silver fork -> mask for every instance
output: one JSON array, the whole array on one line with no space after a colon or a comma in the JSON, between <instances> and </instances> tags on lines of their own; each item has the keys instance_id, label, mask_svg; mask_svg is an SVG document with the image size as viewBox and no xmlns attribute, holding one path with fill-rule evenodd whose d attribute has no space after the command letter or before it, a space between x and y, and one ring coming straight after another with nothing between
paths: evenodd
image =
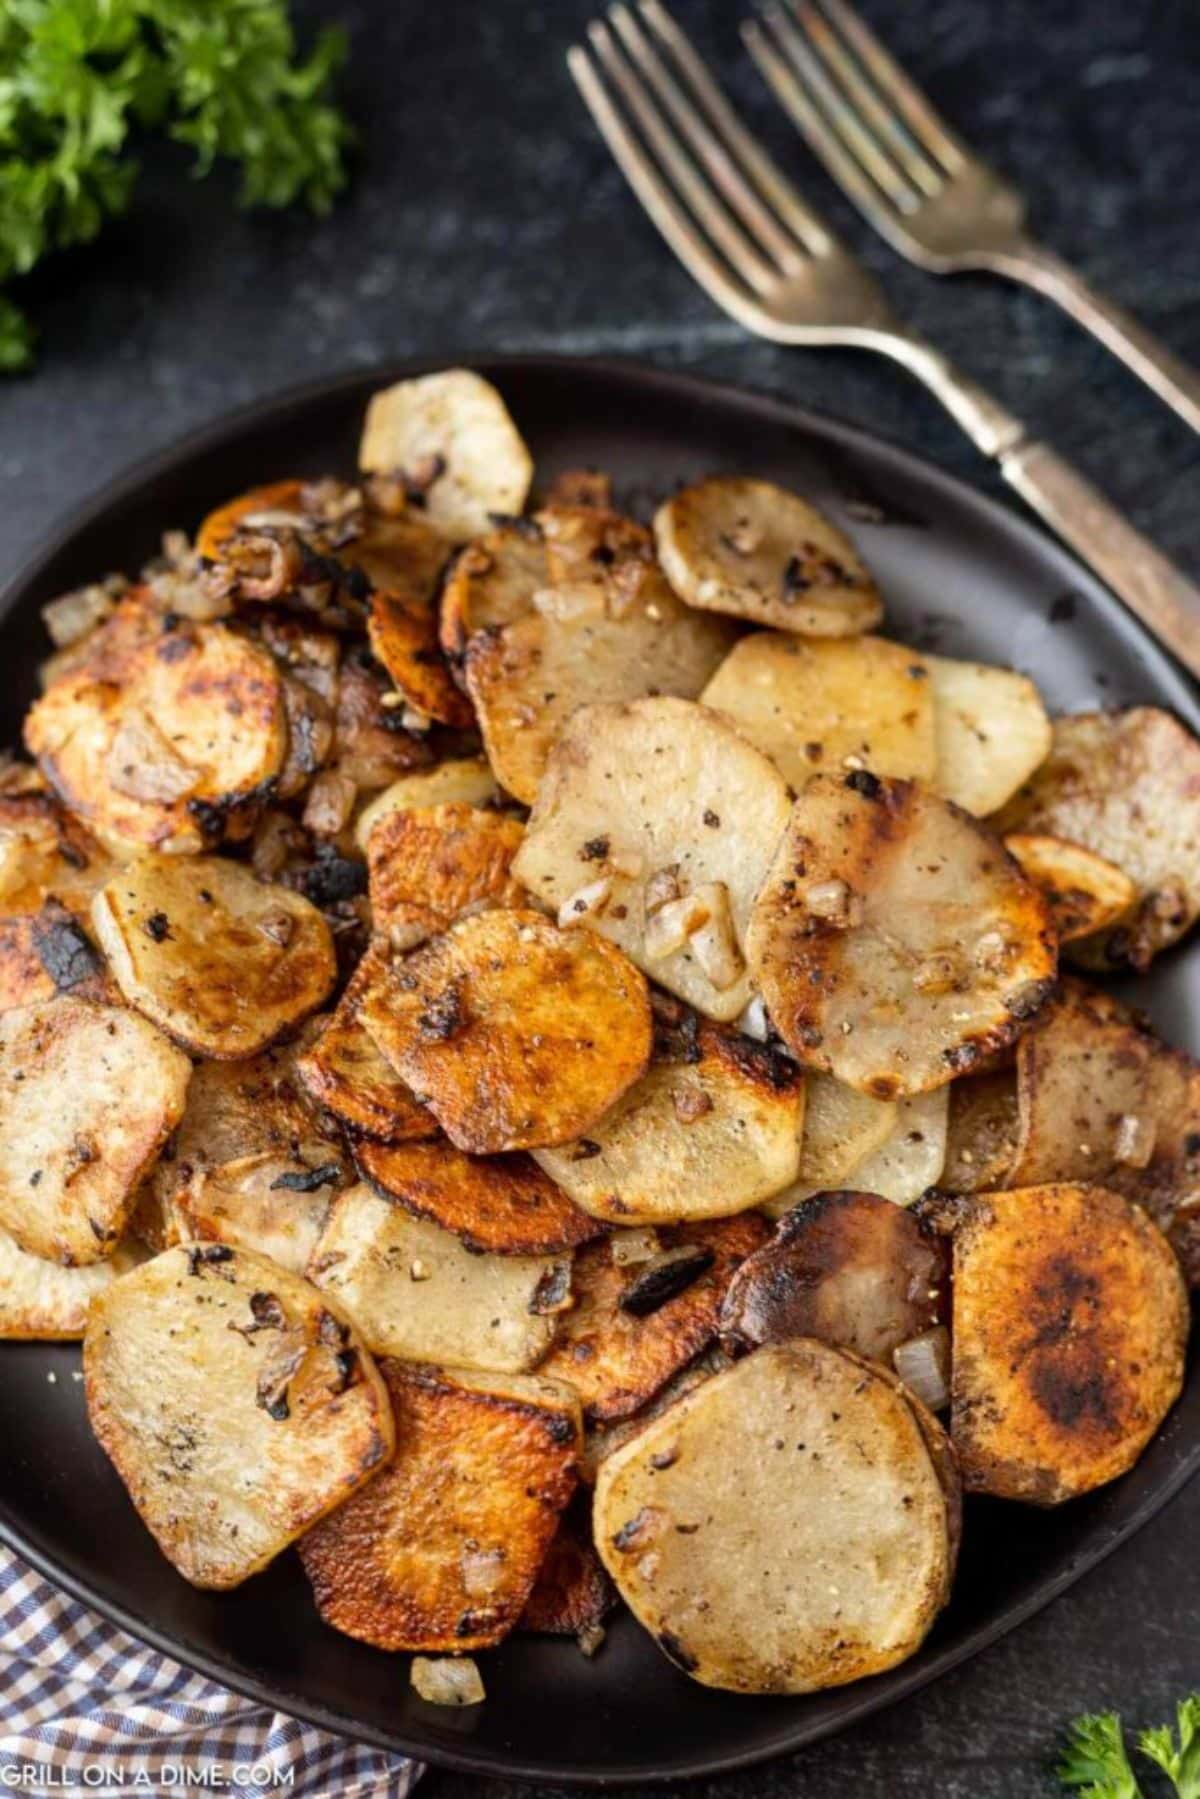
<instances>
[{"instance_id":1,"label":"silver fork","mask_svg":"<svg viewBox=\"0 0 1200 1799\"><path fill-rule=\"evenodd\" d=\"M1095 291L1060 257L1027 235L1025 198L970 151L936 111L845 0L791 0L791 5L770 2L762 9L762 22L742 25L744 41L780 102L843 191L896 250L920 266L938 273L984 269L1020 281L1054 300L1117 355L1195 429L1200 430L1200 373L1162 345L1133 317Z\"/></svg>"},{"instance_id":2,"label":"silver fork","mask_svg":"<svg viewBox=\"0 0 1200 1799\"><path fill-rule=\"evenodd\" d=\"M844 345L880 352L899 362L931 390L981 450L996 460L1007 479L1194 674L1200 677L1200 591L1050 446L1030 438L1022 422L895 316L880 285L837 239L747 131L660 0L641 0L636 13L622 3L589 27L590 52L577 45L567 53L571 73L623 173L671 248L710 296L749 330L777 342L799 345Z\"/></svg>"}]
</instances>

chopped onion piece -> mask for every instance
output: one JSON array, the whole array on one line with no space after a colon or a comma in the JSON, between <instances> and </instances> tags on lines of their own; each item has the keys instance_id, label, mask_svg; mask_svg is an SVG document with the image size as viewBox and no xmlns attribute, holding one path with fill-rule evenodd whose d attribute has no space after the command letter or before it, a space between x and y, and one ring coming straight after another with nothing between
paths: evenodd
<instances>
[{"instance_id":1,"label":"chopped onion piece","mask_svg":"<svg viewBox=\"0 0 1200 1799\"><path fill-rule=\"evenodd\" d=\"M614 1266L625 1266L649 1261L659 1253L661 1247L656 1229L649 1227L631 1228L614 1232L610 1240L611 1259Z\"/></svg>"},{"instance_id":2,"label":"chopped onion piece","mask_svg":"<svg viewBox=\"0 0 1200 1799\"><path fill-rule=\"evenodd\" d=\"M566 899L560 907L557 918L558 928L565 929L585 923L602 913L611 898L612 882L607 876L601 878L582 887Z\"/></svg>"},{"instance_id":3,"label":"chopped onion piece","mask_svg":"<svg viewBox=\"0 0 1200 1799\"><path fill-rule=\"evenodd\" d=\"M477 1665L471 1657L434 1657L414 1656L411 1669L411 1684L419 1696L428 1703L453 1707L477 1704L485 1700L485 1689Z\"/></svg>"},{"instance_id":4,"label":"chopped onion piece","mask_svg":"<svg viewBox=\"0 0 1200 1799\"><path fill-rule=\"evenodd\" d=\"M892 1353L895 1371L903 1383L932 1411L943 1410L950 1400L950 1368L951 1356L949 1332L945 1326L938 1326L899 1345Z\"/></svg>"}]
</instances>

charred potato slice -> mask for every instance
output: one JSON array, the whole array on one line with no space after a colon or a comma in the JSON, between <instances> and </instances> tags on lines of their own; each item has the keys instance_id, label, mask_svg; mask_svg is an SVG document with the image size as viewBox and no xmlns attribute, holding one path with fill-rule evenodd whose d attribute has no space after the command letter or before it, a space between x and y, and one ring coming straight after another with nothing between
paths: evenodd
<instances>
[{"instance_id":1,"label":"charred potato slice","mask_svg":"<svg viewBox=\"0 0 1200 1799\"><path fill-rule=\"evenodd\" d=\"M1055 1184L975 1196L953 1238L953 1359L951 1432L966 1489L1044 1505L1057 1504L1113 1480L1133 1465L1181 1391L1188 1320L1187 1296L1176 1259L1167 1242L1139 1207L1100 1187Z\"/></svg>"},{"instance_id":2,"label":"charred potato slice","mask_svg":"<svg viewBox=\"0 0 1200 1799\"><path fill-rule=\"evenodd\" d=\"M746 953L776 1028L801 1060L864 1092L885 1098L910 1096L938 1087L1014 1039L1053 987L1057 950L1046 903L994 839L963 812L914 784L882 780L864 771L843 779L816 776L795 803L789 827L753 910Z\"/></svg>"},{"instance_id":3,"label":"charred potato slice","mask_svg":"<svg viewBox=\"0 0 1200 1799\"><path fill-rule=\"evenodd\" d=\"M365 854L373 828L393 812L407 810L424 810L451 804L484 807L499 799L499 790L487 762L481 758L465 758L446 761L402 777L377 796L363 809L355 824L355 838L358 848Z\"/></svg>"},{"instance_id":4,"label":"charred potato slice","mask_svg":"<svg viewBox=\"0 0 1200 1799\"><path fill-rule=\"evenodd\" d=\"M560 1333L540 1371L567 1382L578 1391L588 1420L608 1421L632 1415L715 1338L720 1303L734 1269L767 1235L763 1221L752 1214L737 1218L666 1227L659 1232L661 1250L650 1262L628 1265L617 1263L610 1240L590 1245L576 1253L572 1281L575 1305L562 1316Z\"/></svg>"},{"instance_id":5,"label":"charred potato slice","mask_svg":"<svg viewBox=\"0 0 1200 1799\"><path fill-rule=\"evenodd\" d=\"M120 999L103 958L76 917L52 897L34 915L0 917L0 1013L47 1002L62 994L107 1004Z\"/></svg>"},{"instance_id":6,"label":"charred potato slice","mask_svg":"<svg viewBox=\"0 0 1200 1799\"><path fill-rule=\"evenodd\" d=\"M557 1149L535 1151L537 1161L583 1210L611 1223L630 1224L724 1216L749 1209L789 1184L798 1170L805 1081L800 1068L771 1047L688 1014L678 1024L658 1030L655 1059L649 1070L582 1139Z\"/></svg>"},{"instance_id":7,"label":"charred potato slice","mask_svg":"<svg viewBox=\"0 0 1200 1799\"><path fill-rule=\"evenodd\" d=\"M548 1385L535 1399L526 1398L519 1376L512 1391L474 1386L470 1375L388 1361L382 1368L396 1410L398 1453L389 1470L304 1537L299 1550L323 1621L348 1635L387 1650L470 1650L494 1645L507 1635L520 1616L575 1483L579 1426L568 1396L552 1399Z\"/></svg>"},{"instance_id":8,"label":"charred potato slice","mask_svg":"<svg viewBox=\"0 0 1200 1799\"><path fill-rule=\"evenodd\" d=\"M412 1361L435 1360L452 1365L522 1373L536 1365L550 1345L556 1325L553 1311L538 1309L564 1285L562 1264L551 1258L474 1254L451 1232L419 1219L360 1184L337 1197L309 1267L310 1278L344 1305L375 1352Z\"/></svg>"},{"instance_id":9,"label":"charred potato slice","mask_svg":"<svg viewBox=\"0 0 1200 1799\"><path fill-rule=\"evenodd\" d=\"M598 1475L594 1516L597 1547L623 1598L670 1659L702 1684L744 1692L810 1692L881 1672L913 1654L949 1595L953 1569L953 1495L948 1495L925 1436L939 1429L880 1369L823 1343L801 1341L763 1349L702 1385L606 1459Z\"/></svg>"},{"instance_id":10,"label":"charred potato slice","mask_svg":"<svg viewBox=\"0 0 1200 1799\"><path fill-rule=\"evenodd\" d=\"M480 375L465 369L452 369L399 382L374 394L369 404L358 459L363 471L401 478L429 523L451 541L464 541L486 531L494 514L517 515L523 510L533 475L532 461L498 391Z\"/></svg>"},{"instance_id":11,"label":"charred potato slice","mask_svg":"<svg viewBox=\"0 0 1200 1799\"><path fill-rule=\"evenodd\" d=\"M147 1252L133 1240L122 1243L108 1259L83 1266L65 1267L22 1250L8 1234L0 1230L0 1339L45 1341L82 1339L91 1300L145 1258Z\"/></svg>"},{"instance_id":12,"label":"charred potato slice","mask_svg":"<svg viewBox=\"0 0 1200 1799\"><path fill-rule=\"evenodd\" d=\"M937 786L941 794L977 817L997 811L1045 759L1051 745L1051 726L1038 692L1031 680L1009 669L933 656L925 658L932 679L937 757Z\"/></svg>"},{"instance_id":13,"label":"charred potato slice","mask_svg":"<svg viewBox=\"0 0 1200 1799\"><path fill-rule=\"evenodd\" d=\"M795 1207L780 1220L773 1238L744 1261L727 1288L720 1314L721 1339L731 1351L746 1352L761 1345L811 1337L888 1365L898 1345L934 1327L940 1319L947 1260L944 1244L909 1211L867 1190L823 1193Z\"/></svg>"},{"instance_id":14,"label":"charred potato slice","mask_svg":"<svg viewBox=\"0 0 1200 1799\"><path fill-rule=\"evenodd\" d=\"M1013 856L1029 879L1046 894L1060 945L1099 932L1127 914L1137 898L1136 886L1125 872L1094 852L1054 836L1032 833L1010 833L1004 840L1008 853Z\"/></svg>"},{"instance_id":15,"label":"charred potato slice","mask_svg":"<svg viewBox=\"0 0 1200 1799\"><path fill-rule=\"evenodd\" d=\"M899 1101L895 1126L883 1143L855 1166L854 1177L866 1191L877 1194L899 1206L909 1205L942 1179L946 1153L950 1088L945 1087Z\"/></svg>"},{"instance_id":16,"label":"charred potato slice","mask_svg":"<svg viewBox=\"0 0 1200 1799\"><path fill-rule=\"evenodd\" d=\"M591 931L562 932L540 914L527 910L494 910L462 918L445 933L394 965L385 981L369 991L362 1004L362 1019L387 1059L461 1150L480 1155L568 1142L595 1124L647 1067L651 1045L650 1008L644 979L617 949Z\"/></svg>"},{"instance_id":17,"label":"charred potato slice","mask_svg":"<svg viewBox=\"0 0 1200 1799\"><path fill-rule=\"evenodd\" d=\"M414 1217L426 1219L459 1237L466 1247L479 1253L539 1255L567 1250L601 1235L604 1227L570 1201L564 1191L526 1154L484 1157L467 1156L443 1138L435 1141L390 1145L363 1142L354 1153L360 1173L382 1196L394 1201Z\"/></svg>"},{"instance_id":18,"label":"charred potato slice","mask_svg":"<svg viewBox=\"0 0 1200 1799\"><path fill-rule=\"evenodd\" d=\"M384 946L372 944L361 959L335 1010L296 1061L296 1075L311 1098L351 1131L392 1144L436 1135L436 1121L392 1070L361 1021L360 1008L364 995L385 973L390 956Z\"/></svg>"},{"instance_id":19,"label":"charred potato slice","mask_svg":"<svg viewBox=\"0 0 1200 1799\"><path fill-rule=\"evenodd\" d=\"M0 1224L26 1252L70 1265L91 1263L112 1254L128 1223L140 1181L182 1115L192 1066L150 1023L124 1008L92 1004L67 996L0 1017Z\"/></svg>"},{"instance_id":20,"label":"charred potato slice","mask_svg":"<svg viewBox=\"0 0 1200 1799\"><path fill-rule=\"evenodd\" d=\"M430 807L394 810L378 821L366 844L373 929L389 937L398 949L406 949L447 927L463 910L489 905L514 906L523 903L523 889L509 870L524 837L524 826L514 817L466 804L442 804Z\"/></svg>"},{"instance_id":21,"label":"charred potato slice","mask_svg":"<svg viewBox=\"0 0 1200 1799\"><path fill-rule=\"evenodd\" d=\"M751 995L742 951L752 905L789 818L787 785L766 758L709 709L674 697L650 697L624 704L584 707L567 722L551 755L513 872L537 899L568 917L576 916L621 947L653 979L711 1018L730 1022L744 1011Z\"/></svg>"},{"instance_id":22,"label":"charred potato slice","mask_svg":"<svg viewBox=\"0 0 1200 1799\"><path fill-rule=\"evenodd\" d=\"M462 730L474 724L473 707L454 683L439 651L437 617L431 596L444 549L432 532L428 534L440 552L425 593L375 590L370 597L367 626L370 646L410 708L420 715Z\"/></svg>"},{"instance_id":23,"label":"charred potato slice","mask_svg":"<svg viewBox=\"0 0 1200 1799\"><path fill-rule=\"evenodd\" d=\"M864 767L882 775L933 781L937 766L932 686L924 659L906 646L876 637L806 639L780 632L757 632L737 642L702 694L702 702L727 716L745 738L766 755L793 789L800 790L814 773Z\"/></svg>"},{"instance_id":24,"label":"charred potato slice","mask_svg":"<svg viewBox=\"0 0 1200 1799\"><path fill-rule=\"evenodd\" d=\"M1019 1122L1016 1080L1012 1068L971 1075L953 1083L950 1088L946 1155L940 1183L949 1193L964 1194L1004 1187L1016 1152Z\"/></svg>"},{"instance_id":25,"label":"charred potato slice","mask_svg":"<svg viewBox=\"0 0 1200 1799\"><path fill-rule=\"evenodd\" d=\"M441 593L439 633L441 648L448 657L461 658L470 637L477 631L511 623L531 610L535 593L549 584L547 555L540 528L532 521L516 521L502 524L462 548L448 570Z\"/></svg>"},{"instance_id":26,"label":"charred potato slice","mask_svg":"<svg viewBox=\"0 0 1200 1799\"><path fill-rule=\"evenodd\" d=\"M562 1517L521 1614L519 1628L534 1634L577 1637L588 1654L594 1649L605 1618L616 1604L616 1591L593 1546L589 1508L585 1491L582 1505L573 1502Z\"/></svg>"},{"instance_id":27,"label":"charred potato slice","mask_svg":"<svg viewBox=\"0 0 1200 1799\"><path fill-rule=\"evenodd\" d=\"M107 1288L91 1302L84 1344L85 1385L91 1426L164 1554L194 1586L224 1590L242 1583L368 1480L392 1456L394 1433L387 1389L356 1333L311 1285L261 1257L223 1245L185 1245L168 1250Z\"/></svg>"},{"instance_id":28,"label":"charred potato slice","mask_svg":"<svg viewBox=\"0 0 1200 1799\"><path fill-rule=\"evenodd\" d=\"M827 1075L811 1074L807 1077L798 1173L795 1181L765 1202L761 1209L771 1218L778 1219L804 1199L848 1184L856 1168L893 1137L899 1112L898 1104L864 1095Z\"/></svg>"},{"instance_id":29,"label":"charred potato slice","mask_svg":"<svg viewBox=\"0 0 1200 1799\"><path fill-rule=\"evenodd\" d=\"M329 926L309 902L285 887L260 883L246 868L223 858L196 857L185 859L147 859L133 864L95 895L92 922L124 998L183 1045L201 1055L230 1060L254 1054L317 1008L328 995L337 973Z\"/></svg>"},{"instance_id":30,"label":"charred potato slice","mask_svg":"<svg viewBox=\"0 0 1200 1799\"><path fill-rule=\"evenodd\" d=\"M727 614L780 630L816 637L843 637L867 631L879 623L884 608L874 581L847 536L806 501L767 482L735 477L713 477L685 489L661 506L653 522L660 562L674 590L690 605Z\"/></svg>"}]
</instances>

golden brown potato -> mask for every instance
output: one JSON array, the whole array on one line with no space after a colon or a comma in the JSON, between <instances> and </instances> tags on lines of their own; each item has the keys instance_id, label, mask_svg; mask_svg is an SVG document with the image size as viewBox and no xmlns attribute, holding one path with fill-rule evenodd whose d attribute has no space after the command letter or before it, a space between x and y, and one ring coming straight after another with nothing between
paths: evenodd
<instances>
[{"instance_id":1,"label":"golden brown potato","mask_svg":"<svg viewBox=\"0 0 1200 1799\"><path fill-rule=\"evenodd\" d=\"M0 917L0 1013L47 1002L62 994L99 1003L118 1003L120 996L90 935L69 910L54 899L47 899L40 911L31 915Z\"/></svg>"},{"instance_id":2,"label":"golden brown potato","mask_svg":"<svg viewBox=\"0 0 1200 1799\"><path fill-rule=\"evenodd\" d=\"M472 705L457 688L441 658L437 632L437 617L430 599L419 600L412 596L377 590L371 594L368 617L368 638L375 656L385 668L409 707L420 715L463 730L474 725Z\"/></svg>"},{"instance_id":3,"label":"golden brown potato","mask_svg":"<svg viewBox=\"0 0 1200 1799\"><path fill-rule=\"evenodd\" d=\"M951 1193L961 1194L985 1191L1006 1186L1016 1150L1019 1124L1015 1071L1009 1068L968 1076L953 1083L950 1089L947 1150L940 1184Z\"/></svg>"},{"instance_id":4,"label":"golden brown potato","mask_svg":"<svg viewBox=\"0 0 1200 1799\"><path fill-rule=\"evenodd\" d=\"M796 801L788 829L752 913L746 953L774 1024L792 1050L807 1064L877 1097L911 1096L939 1087L1012 1040L1053 988L1057 948L1045 901L991 836L960 810L911 783L884 780L862 770L842 779L817 775Z\"/></svg>"},{"instance_id":5,"label":"golden brown potato","mask_svg":"<svg viewBox=\"0 0 1200 1799\"><path fill-rule=\"evenodd\" d=\"M806 1079L799 1167L795 1181L763 1203L761 1210L776 1220L801 1201L822 1192L851 1185L851 1178L858 1166L893 1137L899 1115L898 1103L860 1094L828 1075L809 1074Z\"/></svg>"},{"instance_id":6,"label":"golden brown potato","mask_svg":"<svg viewBox=\"0 0 1200 1799\"><path fill-rule=\"evenodd\" d=\"M75 1267L65 1267L22 1250L6 1232L0 1231L0 1339L48 1341L82 1339L91 1300L145 1258L147 1252L137 1242L127 1239L105 1260Z\"/></svg>"},{"instance_id":7,"label":"golden brown potato","mask_svg":"<svg viewBox=\"0 0 1200 1799\"><path fill-rule=\"evenodd\" d=\"M1136 899L1136 887L1128 875L1095 852L1053 836L1027 833L1011 833L1004 838L1005 847L1026 874L1046 895L1060 944L1101 931L1129 912Z\"/></svg>"},{"instance_id":8,"label":"golden brown potato","mask_svg":"<svg viewBox=\"0 0 1200 1799\"><path fill-rule=\"evenodd\" d=\"M368 803L356 819L354 829L356 845L365 855L370 836L376 824L395 811L431 809L445 805L460 804L483 808L499 799L499 790L487 762L482 758L463 758L448 760L400 777Z\"/></svg>"},{"instance_id":9,"label":"golden brown potato","mask_svg":"<svg viewBox=\"0 0 1200 1799\"><path fill-rule=\"evenodd\" d=\"M526 910L495 910L462 918L447 931L393 966L385 983L371 988L362 1003L362 1019L385 1056L458 1147L476 1155L566 1142L586 1132L645 1070L651 1049L651 1016L645 980L617 949L589 930L561 931L540 914Z\"/></svg>"},{"instance_id":10,"label":"golden brown potato","mask_svg":"<svg viewBox=\"0 0 1200 1799\"><path fill-rule=\"evenodd\" d=\"M355 1331L314 1287L263 1258L219 1243L171 1248L115 1283L91 1302L84 1344L84 1370L90 1424L161 1550L185 1578L198 1587L224 1589L240 1584L370 1479L391 1456L395 1436L386 1387Z\"/></svg>"},{"instance_id":11,"label":"golden brown potato","mask_svg":"<svg viewBox=\"0 0 1200 1799\"><path fill-rule=\"evenodd\" d=\"M1101 1187L1054 1184L981 1195L962 1202L965 1216L953 1235L953 1391L951 1432L966 1489L1049 1506L1080 1495L1125 1473L1137 1459L1181 1391L1188 1321L1187 1296L1177 1262L1166 1240L1139 1208Z\"/></svg>"},{"instance_id":12,"label":"golden brown potato","mask_svg":"<svg viewBox=\"0 0 1200 1799\"><path fill-rule=\"evenodd\" d=\"M38 791L0 794L0 918L31 917L41 912L50 899L81 921L88 919L91 896L113 871L113 860L93 836L50 793Z\"/></svg>"},{"instance_id":13,"label":"golden brown potato","mask_svg":"<svg viewBox=\"0 0 1200 1799\"><path fill-rule=\"evenodd\" d=\"M384 976L391 957L386 946L377 942L367 948L334 1011L296 1061L296 1074L311 1098L353 1132L394 1144L437 1135L436 1121L392 1070L361 1021L360 1008L364 994Z\"/></svg>"},{"instance_id":14,"label":"golden brown potato","mask_svg":"<svg viewBox=\"0 0 1200 1799\"><path fill-rule=\"evenodd\" d=\"M549 584L546 549L539 526L533 520L520 520L501 524L463 547L447 571L441 594L439 632L441 648L448 657L461 658L471 635L480 630L505 625L531 611L535 593Z\"/></svg>"},{"instance_id":15,"label":"golden brown potato","mask_svg":"<svg viewBox=\"0 0 1200 1799\"><path fill-rule=\"evenodd\" d=\"M568 1397L556 1398L548 1385L520 1380L482 1389L468 1373L387 1361L382 1366L396 1413L398 1453L389 1470L304 1537L299 1550L323 1621L350 1636L388 1650L470 1650L497 1644L517 1623L576 1482L577 1424Z\"/></svg>"},{"instance_id":16,"label":"golden brown potato","mask_svg":"<svg viewBox=\"0 0 1200 1799\"><path fill-rule=\"evenodd\" d=\"M732 1365L731 1359L715 1342L671 1376L646 1403L625 1417L604 1421L591 1421L585 1430L583 1456L581 1462L581 1480L593 1487L601 1464L616 1449L636 1435L649 1423L715 1374Z\"/></svg>"},{"instance_id":17,"label":"golden brown potato","mask_svg":"<svg viewBox=\"0 0 1200 1799\"><path fill-rule=\"evenodd\" d=\"M535 1634L578 1637L587 1654L591 1652L603 1621L616 1604L616 1591L593 1546L587 1494L582 1492L583 1505L573 1502L564 1514L537 1575L519 1621L519 1629Z\"/></svg>"},{"instance_id":18,"label":"golden brown potato","mask_svg":"<svg viewBox=\"0 0 1200 1799\"><path fill-rule=\"evenodd\" d=\"M396 948L404 950L442 930L468 907L478 909L484 904L514 906L522 904L525 892L509 870L525 834L518 818L466 804L441 804L429 807L393 810L379 820L366 843L373 928L391 939Z\"/></svg>"},{"instance_id":19,"label":"golden brown potato","mask_svg":"<svg viewBox=\"0 0 1200 1799\"><path fill-rule=\"evenodd\" d=\"M527 1154L481 1157L465 1155L443 1137L434 1141L394 1144L360 1143L354 1154L361 1175L378 1191L416 1217L427 1219L458 1236L468 1248L483 1253L539 1255L568 1249L602 1235L603 1226L574 1204Z\"/></svg>"},{"instance_id":20,"label":"golden brown potato","mask_svg":"<svg viewBox=\"0 0 1200 1799\"><path fill-rule=\"evenodd\" d=\"M295 477L256 486L208 513L196 533L195 547L200 557L212 562L220 561L233 538L249 528L246 521L260 516L294 520L297 528L304 522L303 482Z\"/></svg>"},{"instance_id":21,"label":"golden brown potato","mask_svg":"<svg viewBox=\"0 0 1200 1799\"><path fill-rule=\"evenodd\" d=\"M996 811L1045 759L1051 745L1051 726L1034 682L1012 670L935 656L926 657L933 693L937 762L936 787L941 794L977 817Z\"/></svg>"}]
</instances>

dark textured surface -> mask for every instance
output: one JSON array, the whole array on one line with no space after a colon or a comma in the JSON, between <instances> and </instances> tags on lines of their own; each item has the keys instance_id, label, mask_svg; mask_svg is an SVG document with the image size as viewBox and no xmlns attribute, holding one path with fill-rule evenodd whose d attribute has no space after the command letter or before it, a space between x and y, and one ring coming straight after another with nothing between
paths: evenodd
<instances>
[{"instance_id":1,"label":"dark textured surface","mask_svg":"<svg viewBox=\"0 0 1200 1799\"><path fill-rule=\"evenodd\" d=\"M470 346L636 355L783 392L903 439L995 492L1000 484L932 402L883 364L839 353L793 353L749 342L677 270L593 138L563 71L560 51L590 12L585 0L495 0L493 5L333 2L351 25L355 50L346 92L363 134L363 161L353 192L329 222L236 216L219 182L189 188L182 159L165 153L148 164L136 210L100 244L49 268L28 294L45 334L41 363L32 379L0 386L0 562L7 574L67 507L120 467L224 409L292 381L385 355ZM976 144L1026 186L1038 231L1186 355L1200 361L1200 258L1194 224L1200 188L1200 41L1193 0L1099 7L1076 0L868 0L868 13ZM903 1707L787 1763L691 1789L715 1799L835 1798L1019 1799L1056 1790L1044 1769L1062 1721L1082 1707L1121 1703L1137 1723L1154 1722L1200 1677L1200 1486L1195 1486L1130 1546L1014 1637ZM1090 341L1038 299L981 278L937 282L905 267L871 239L776 117L736 45L737 6L679 0L679 11L708 52L729 59L731 85L781 155L875 266L918 325L1105 486L1142 526L1195 571L1200 562L1200 442ZM430 1799L499 1799L517 1789L468 1777L429 1775Z\"/></svg>"}]
</instances>

